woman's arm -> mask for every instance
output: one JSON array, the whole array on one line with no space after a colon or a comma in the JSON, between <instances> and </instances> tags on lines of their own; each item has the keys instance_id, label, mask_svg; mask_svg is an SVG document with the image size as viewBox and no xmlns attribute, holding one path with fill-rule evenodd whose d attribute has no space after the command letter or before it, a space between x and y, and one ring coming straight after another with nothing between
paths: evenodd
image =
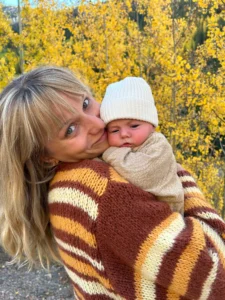
<instances>
[{"instance_id":1,"label":"woman's arm","mask_svg":"<svg viewBox=\"0 0 225 300\"><path fill-rule=\"evenodd\" d=\"M85 299L124 299L129 300L140 299L163 300L187 299L216 300L225 299L225 244L224 240L225 226L224 222L205 200L189 173L183 171L179 173L185 192L185 214L184 218L178 213L172 213L167 203L156 201L155 197L131 184L119 176L113 168L104 163L95 161L82 161L81 163L61 165L50 185L49 202L50 221L63 263L73 283L76 295L81 295Z\"/></svg>"},{"instance_id":2,"label":"woman's arm","mask_svg":"<svg viewBox=\"0 0 225 300\"><path fill-rule=\"evenodd\" d=\"M114 283L114 287L124 295L128 286L126 280L129 279L129 290L135 295L135 299L178 299L182 296L186 299L207 299L220 300L225 298L225 223L211 206L204 198L189 173L185 171L179 171L178 174L183 184L185 195L185 214L183 219L179 213L172 213L166 204L156 201L151 197L128 183L120 182L119 175L116 180L111 180L105 196L108 200L103 202L98 223L98 240L103 261L106 266L106 270Z\"/></svg>"}]
</instances>

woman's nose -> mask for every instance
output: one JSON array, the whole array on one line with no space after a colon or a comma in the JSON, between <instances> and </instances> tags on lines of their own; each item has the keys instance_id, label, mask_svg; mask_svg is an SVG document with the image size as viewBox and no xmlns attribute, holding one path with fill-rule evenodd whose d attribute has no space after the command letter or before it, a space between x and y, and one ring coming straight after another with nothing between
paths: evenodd
<instances>
[{"instance_id":1,"label":"woman's nose","mask_svg":"<svg viewBox=\"0 0 225 300\"><path fill-rule=\"evenodd\" d=\"M100 118L99 116L89 116L87 124L89 133L90 134L94 135L99 133L99 131L101 131L105 128L105 124L104 123Z\"/></svg>"}]
</instances>

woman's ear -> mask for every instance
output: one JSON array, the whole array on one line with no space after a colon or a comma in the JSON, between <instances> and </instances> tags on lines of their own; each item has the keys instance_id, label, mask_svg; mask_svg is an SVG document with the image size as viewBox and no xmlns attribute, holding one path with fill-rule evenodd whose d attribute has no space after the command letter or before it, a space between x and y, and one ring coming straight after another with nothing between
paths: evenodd
<instances>
[{"instance_id":1,"label":"woman's ear","mask_svg":"<svg viewBox=\"0 0 225 300\"><path fill-rule=\"evenodd\" d=\"M51 157L45 156L43 156L42 159L42 161L48 164L48 165L53 167L58 165L59 164L59 160L56 159Z\"/></svg>"}]
</instances>

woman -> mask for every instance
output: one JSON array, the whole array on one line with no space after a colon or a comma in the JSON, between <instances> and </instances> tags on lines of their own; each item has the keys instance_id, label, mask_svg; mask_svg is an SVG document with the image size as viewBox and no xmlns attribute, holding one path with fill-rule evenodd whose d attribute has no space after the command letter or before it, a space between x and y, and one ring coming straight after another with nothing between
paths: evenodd
<instances>
[{"instance_id":1,"label":"woman","mask_svg":"<svg viewBox=\"0 0 225 300\"><path fill-rule=\"evenodd\" d=\"M178 172L185 194L185 218L177 213L172 213L168 205L157 201L154 196L135 187L122 178L108 165L96 158L108 147L104 124L99 117L99 105L92 97L87 87L80 82L66 69L54 67L41 67L16 79L6 87L0 96L1 125L0 130L1 141L0 148L1 178L1 242L7 252L13 256L15 261L21 261L24 257L31 265L38 260L42 265L52 259L60 258L72 282L76 299L210 299L217 300L225 298L225 223L205 200L189 173L183 170Z\"/></svg>"}]
</instances>

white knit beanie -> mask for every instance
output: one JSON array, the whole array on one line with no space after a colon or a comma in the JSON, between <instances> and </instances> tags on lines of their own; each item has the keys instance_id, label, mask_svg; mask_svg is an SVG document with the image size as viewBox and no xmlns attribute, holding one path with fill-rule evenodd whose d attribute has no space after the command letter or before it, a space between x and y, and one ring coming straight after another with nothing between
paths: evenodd
<instances>
[{"instance_id":1,"label":"white knit beanie","mask_svg":"<svg viewBox=\"0 0 225 300\"><path fill-rule=\"evenodd\" d=\"M144 79L139 77L128 77L118 82L113 83L108 86L104 97L101 105L100 112L102 120L107 124L113 120L122 119L135 119L145 121L150 123L156 127L158 126L158 119L157 110L155 106L154 99L150 87Z\"/></svg>"}]
</instances>

